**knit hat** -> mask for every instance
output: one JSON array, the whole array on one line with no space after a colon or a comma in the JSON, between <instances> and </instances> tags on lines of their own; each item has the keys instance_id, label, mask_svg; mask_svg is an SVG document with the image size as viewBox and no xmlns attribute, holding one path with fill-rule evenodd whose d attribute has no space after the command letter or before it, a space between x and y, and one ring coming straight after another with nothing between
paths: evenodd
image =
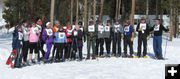
<instances>
[{"instance_id":1,"label":"knit hat","mask_svg":"<svg viewBox=\"0 0 180 79\"><path fill-rule=\"evenodd\" d=\"M50 23L51 25L51 22L47 22L46 25L47 27Z\"/></svg>"}]
</instances>

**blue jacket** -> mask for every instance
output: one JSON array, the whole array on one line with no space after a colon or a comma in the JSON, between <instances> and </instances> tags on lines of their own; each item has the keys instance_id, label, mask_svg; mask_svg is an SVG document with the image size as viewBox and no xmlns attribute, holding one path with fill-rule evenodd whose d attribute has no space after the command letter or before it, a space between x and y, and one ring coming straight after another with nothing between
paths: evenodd
<instances>
[{"instance_id":1,"label":"blue jacket","mask_svg":"<svg viewBox=\"0 0 180 79\"><path fill-rule=\"evenodd\" d=\"M55 36L54 43L67 43L67 37L65 31L59 31L55 33Z\"/></svg>"},{"instance_id":2,"label":"blue jacket","mask_svg":"<svg viewBox=\"0 0 180 79\"><path fill-rule=\"evenodd\" d=\"M127 36L131 36L132 32L134 32L134 27L133 29L132 25L128 25L130 26L124 26L124 35Z\"/></svg>"},{"instance_id":3,"label":"blue jacket","mask_svg":"<svg viewBox=\"0 0 180 79\"><path fill-rule=\"evenodd\" d=\"M13 49L22 48L22 39L18 39L23 37L20 37L20 32L16 29L15 28L13 35L12 43L12 47Z\"/></svg>"}]
</instances>

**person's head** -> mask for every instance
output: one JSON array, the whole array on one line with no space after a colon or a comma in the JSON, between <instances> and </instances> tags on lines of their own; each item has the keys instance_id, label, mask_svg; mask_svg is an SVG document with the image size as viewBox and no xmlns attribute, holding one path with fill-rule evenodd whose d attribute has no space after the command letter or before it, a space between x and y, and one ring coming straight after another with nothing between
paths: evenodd
<instances>
[{"instance_id":1,"label":"person's head","mask_svg":"<svg viewBox=\"0 0 180 79\"><path fill-rule=\"evenodd\" d=\"M159 25L160 24L160 20L158 19L155 20L155 25Z\"/></svg>"},{"instance_id":2,"label":"person's head","mask_svg":"<svg viewBox=\"0 0 180 79\"><path fill-rule=\"evenodd\" d=\"M79 30L79 25L76 25L75 28L77 30Z\"/></svg>"},{"instance_id":3,"label":"person's head","mask_svg":"<svg viewBox=\"0 0 180 79\"><path fill-rule=\"evenodd\" d=\"M119 20L117 18L115 21L115 24L119 24Z\"/></svg>"},{"instance_id":4,"label":"person's head","mask_svg":"<svg viewBox=\"0 0 180 79\"><path fill-rule=\"evenodd\" d=\"M31 27L36 27L36 26L35 22L31 22Z\"/></svg>"},{"instance_id":5,"label":"person's head","mask_svg":"<svg viewBox=\"0 0 180 79\"><path fill-rule=\"evenodd\" d=\"M42 25L42 21L41 18L37 17L35 21L37 23L35 24Z\"/></svg>"},{"instance_id":6,"label":"person's head","mask_svg":"<svg viewBox=\"0 0 180 79\"><path fill-rule=\"evenodd\" d=\"M22 32L22 28L21 27L17 29L19 30L17 31Z\"/></svg>"},{"instance_id":7,"label":"person's head","mask_svg":"<svg viewBox=\"0 0 180 79\"><path fill-rule=\"evenodd\" d=\"M89 21L89 25L93 25L95 23L93 21Z\"/></svg>"},{"instance_id":8,"label":"person's head","mask_svg":"<svg viewBox=\"0 0 180 79\"><path fill-rule=\"evenodd\" d=\"M26 28L28 26L28 22L25 18L22 22L22 23Z\"/></svg>"},{"instance_id":9,"label":"person's head","mask_svg":"<svg viewBox=\"0 0 180 79\"><path fill-rule=\"evenodd\" d=\"M99 21L99 25L103 25L103 22L101 21Z\"/></svg>"},{"instance_id":10,"label":"person's head","mask_svg":"<svg viewBox=\"0 0 180 79\"><path fill-rule=\"evenodd\" d=\"M109 20L107 20L107 25L110 26L111 25L111 21Z\"/></svg>"},{"instance_id":11,"label":"person's head","mask_svg":"<svg viewBox=\"0 0 180 79\"><path fill-rule=\"evenodd\" d=\"M47 28L49 29L51 26L51 22L47 22L46 25Z\"/></svg>"},{"instance_id":12,"label":"person's head","mask_svg":"<svg viewBox=\"0 0 180 79\"><path fill-rule=\"evenodd\" d=\"M59 31L63 31L63 26L59 26Z\"/></svg>"},{"instance_id":13,"label":"person's head","mask_svg":"<svg viewBox=\"0 0 180 79\"><path fill-rule=\"evenodd\" d=\"M57 20L54 22L56 26L59 26L60 24L61 23Z\"/></svg>"},{"instance_id":14,"label":"person's head","mask_svg":"<svg viewBox=\"0 0 180 79\"><path fill-rule=\"evenodd\" d=\"M82 25L82 22L80 20L78 23L79 27L83 26Z\"/></svg>"},{"instance_id":15,"label":"person's head","mask_svg":"<svg viewBox=\"0 0 180 79\"><path fill-rule=\"evenodd\" d=\"M72 29L72 25L69 21L67 24L67 29Z\"/></svg>"},{"instance_id":16,"label":"person's head","mask_svg":"<svg viewBox=\"0 0 180 79\"><path fill-rule=\"evenodd\" d=\"M144 17L141 18L141 23L145 23L145 21L146 21Z\"/></svg>"},{"instance_id":17,"label":"person's head","mask_svg":"<svg viewBox=\"0 0 180 79\"><path fill-rule=\"evenodd\" d=\"M124 24L125 26L129 26L130 24L130 20L126 20Z\"/></svg>"}]
</instances>

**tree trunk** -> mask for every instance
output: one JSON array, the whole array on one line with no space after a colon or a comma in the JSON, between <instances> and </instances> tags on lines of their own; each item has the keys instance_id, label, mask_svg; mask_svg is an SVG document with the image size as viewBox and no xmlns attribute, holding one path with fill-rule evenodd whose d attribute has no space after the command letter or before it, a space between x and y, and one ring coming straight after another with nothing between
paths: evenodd
<instances>
[{"instance_id":1,"label":"tree trunk","mask_svg":"<svg viewBox=\"0 0 180 79\"><path fill-rule=\"evenodd\" d=\"M94 0L93 9L93 16L94 24L96 24L96 0Z\"/></svg>"},{"instance_id":2,"label":"tree trunk","mask_svg":"<svg viewBox=\"0 0 180 79\"><path fill-rule=\"evenodd\" d=\"M74 0L71 0L71 14L70 23L73 24L73 4Z\"/></svg>"},{"instance_id":3,"label":"tree trunk","mask_svg":"<svg viewBox=\"0 0 180 79\"><path fill-rule=\"evenodd\" d=\"M79 11L79 0L77 0L76 7L76 26L78 24L79 16L78 17Z\"/></svg>"},{"instance_id":4,"label":"tree trunk","mask_svg":"<svg viewBox=\"0 0 180 79\"><path fill-rule=\"evenodd\" d=\"M51 0L51 5L50 18L52 26L51 24L52 27L54 23L53 24L54 16L54 10L55 0Z\"/></svg>"},{"instance_id":5,"label":"tree trunk","mask_svg":"<svg viewBox=\"0 0 180 79\"><path fill-rule=\"evenodd\" d=\"M104 4L104 0L101 0L101 7L99 16L99 20L102 20L103 18L103 14Z\"/></svg>"},{"instance_id":6,"label":"tree trunk","mask_svg":"<svg viewBox=\"0 0 180 79\"><path fill-rule=\"evenodd\" d=\"M172 18L173 20L172 12L173 14L172 4L172 0L170 2L170 41L172 41L173 28L173 23Z\"/></svg>"},{"instance_id":7,"label":"tree trunk","mask_svg":"<svg viewBox=\"0 0 180 79\"><path fill-rule=\"evenodd\" d=\"M120 15L121 5L121 0L119 0L119 1L118 5L119 3L118 8L118 13L117 11L118 15L117 13L117 19L120 19Z\"/></svg>"},{"instance_id":8,"label":"tree trunk","mask_svg":"<svg viewBox=\"0 0 180 79\"><path fill-rule=\"evenodd\" d=\"M115 19L117 19L118 15L118 4L119 0L116 0L116 10Z\"/></svg>"},{"instance_id":9,"label":"tree trunk","mask_svg":"<svg viewBox=\"0 0 180 79\"><path fill-rule=\"evenodd\" d=\"M148 21L149 15L149 0L146 0L146 23L149 23L149 19Z\"/></svg>"},{"instance_id":10,"label":"tree trunk","mask_svg":"<svg viewBox=\"0 0 180 79\"><path fill-rule=\"evenodd\" d=\"M134 28L134 20L135 8L135 0L132 0L132 5L131 18L131 23Z\"/></svg>"},{"instance_id":11,"label":"tree trunk","mask_svg":"<svg viewBox=\"0 0 180 79\"><path fill-rule=\"evenodd\" d=\"M90 1L88 7L88 22L91 18L91 14L92 12L91 13L92 9L91 11L92 6L91 8L92 5ZM89 26L89 21L88 24Z\"/></svg>"},{"instance_id":12,"label":"tree trunk","mask_svg":"<svg viewBox=\"0 0 180 79\"><path fill-rule=\"evenodd\" d=\"M158 19L158 10L159 6L158 8L159 0L156 0L156 19Z\"/></svg>"},{"instance_id":13,"label":"tree trunk","mask_svg":"<svg viewBox=\"0 0 180 79\"><path fill-rule=\"evenodd\" d=\"M84 27L86 31L87 29L87 0L84 0Z\"/></svg>"}]
</instances>

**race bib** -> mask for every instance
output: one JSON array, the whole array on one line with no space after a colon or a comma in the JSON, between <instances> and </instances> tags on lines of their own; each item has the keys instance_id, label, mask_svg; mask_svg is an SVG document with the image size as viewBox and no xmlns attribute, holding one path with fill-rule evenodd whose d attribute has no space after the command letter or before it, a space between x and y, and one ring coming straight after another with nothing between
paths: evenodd
<instances>
[{"instance_id":1,"label":"race bib","mask_svg":"<svg viewBox=\"0 0 180 79\"><path fill-rule=\"evenodd\" d=\"M59 38L62 39L65 37L65 33L64 32L60 32L59 34Z\"/></svg>"},{"instance_id":2,"label":"race bib","mask_svg":"<svg viewBox=\"0 0 180 79\"><path fill-rule=\"evenodd\" d=\"M88 32L95 32L95 26L93 24L92 26L88 26Z\"/></svg>"},{"instance_id":3,"label":"race bib","mask_svg":"<svg viewBox=\"0 0 180 79\"><path fill-rule=\"evenodd\" d=\"M160 26L159 25L154 27L154 31L159 31Z\"/></svg>"},{"instance_id":4,"label":"race bib","mask_svg":"<svg viewBox=\"0 0 180 79\"><path fill-rule=\"evenodd\" d=\"M43 28L39 25L36 25L39 31L40 33L42 29Z\"/></svg>"},{"instance_id":5,"label":"race bib","mask_svg":"<svg viewBox=\"0 0 180 79\"><path fill-rule=\"evenodd\" d=\"M53 33L52 29L46 29L47 35L49 36L53 35Z\"/></svg>"},{"instance_id":6,"label":"race bib","mask_svg":"<svg viewBox=\"0 0 180 79\"><path fill-rule=\"evenodd\" d=\"M72 30L68 30L70 29L66 30L68 31L68 35L72 35Z\"/></svg>"},{"instance_id":7,"label":"race bib","mask_svg":"<svg viewBox=\"0 0 180 79\"><path fill-rule=\"evenodd\" d=\"M18 32L19 37L18 35L19 38L17 39L22 40L23 36L24 35L20 32Z\"/></svg>"},{"instance_id":8,"label":"race bib","mask_svg":"<svg viewBox=\"0 0 180 79\"><path fill-rule=\"evenodd\" d=\"M23 32L25 33L23 34L29 34L29 32L28 28L25 28Z\"/></svg>"},{"instance_id":9,"label":"race bib","mask_svg":"<svg viewBox=\"0 0 180 79\"><path fill-rule=\"evenodd\" d=\"M125 26L124 30L125 32L129 32L129 26Z\"/></svg>"},{"instance_id":10,"label":"race bib","mask_svg":"<svg viewBox=\"0 0 180 79\"><path fill-rule=\"evenodd\" d=\"M78 34L78 32L76 31L74 31L74 36L77 36Z\"/></svg>"},{"instance_id":11,"label":"race bib","mask_svg":"<svg viewBox=\"0 0 180 79\"><path fill-rule=\"evenodd\" d=\"M120 29L119 25L114 25L115 31L116 32L120 30Z\"/></svg>"},{"instance_id":12,"label":"race bib","mask_svg":"<svg viewBox=\"0 0 180 79\"><path fill-rule=\"evenodd\" d=\"M105 31L108 32L110 31L110 26L105 26Z\"/></svg>"},{"instance_id":13,"label":"race bib","mask_svg":"<svg viewBox=\"0 0 180 79\"><path fill-rule=\"evenodd\" d=\"M140 27L141 28L143 29L141 30L146 30L146 24L142 24L141 22Z\"/></svg>"},{"instance_id":14,"label":"race bib","mask_svg":"<svg viewBox=\"0 0 180 79\"><path fill-rule=\"evenodd\" d=\"M37 27L36 27L32 28L33 35L34 34L39 33L39 31Z\"/></svg>"},{"instance_id":15,"label":"race bib","mask_svg":"<svg viewBox=\"0 0 180 79\"><path fill-rule=\"evenodd\" d=\"M101 34L104 30L104 26L100 25L98 25L98 30Z\"/></svg>"}]
</instances>

